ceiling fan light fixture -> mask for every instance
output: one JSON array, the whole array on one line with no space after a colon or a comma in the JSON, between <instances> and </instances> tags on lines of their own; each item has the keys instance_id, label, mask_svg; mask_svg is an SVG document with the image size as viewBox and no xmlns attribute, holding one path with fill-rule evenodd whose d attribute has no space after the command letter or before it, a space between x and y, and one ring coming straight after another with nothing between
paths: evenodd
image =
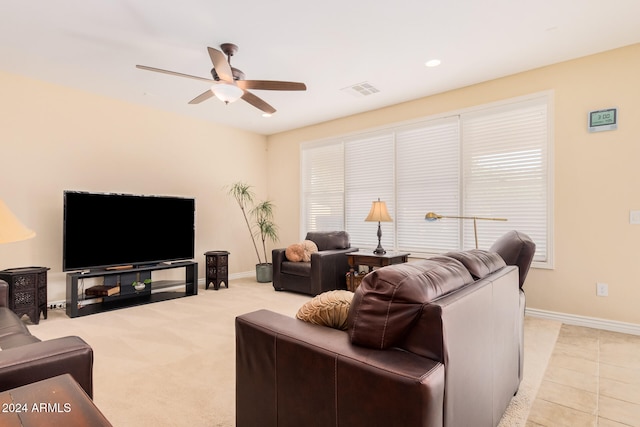
<instances>
[{"instance_id":1,"label":"ceiling fan light fixture","mask_svg":"<svg viewBox=\"0 0 640 427\"><path fill-rule=\"evenodd\" d=\"M215 96L226 104L232 103L236 101L242 97L245 92L240 88L238 86L226 83L220 83L212 86L211 89Z\"/></svg>"}]
</instances>

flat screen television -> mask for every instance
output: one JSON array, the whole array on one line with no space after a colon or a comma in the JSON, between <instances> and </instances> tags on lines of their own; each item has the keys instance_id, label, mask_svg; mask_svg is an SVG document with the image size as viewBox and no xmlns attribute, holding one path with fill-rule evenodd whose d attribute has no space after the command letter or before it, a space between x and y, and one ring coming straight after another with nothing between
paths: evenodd
<instances>
[{"instance_id":1,"label":"flat screen television","mask_svg":"<svg viewBox=\"0 0 640 427\"><path fill-rule=\"evenodd\" d=\"M169 196L145 196L139 195L64 191L63 239L63 271L104 269L110 267L128 265L151 265L163 262L193 259L195 242L195 199Z\"/></svg>"}]
</instances>

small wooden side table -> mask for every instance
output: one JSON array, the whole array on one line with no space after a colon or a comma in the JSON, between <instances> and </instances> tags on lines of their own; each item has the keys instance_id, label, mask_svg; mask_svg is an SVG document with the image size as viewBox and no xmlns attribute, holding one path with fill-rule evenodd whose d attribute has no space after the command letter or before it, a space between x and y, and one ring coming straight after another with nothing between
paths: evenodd
<instances>
[{"instance_id":1,"label":"small wooden side table","mask_svg":"<svg viewBox=\"0 0 640 427\"><path fill-rule=\"evenodd\" d=\"M47 271L50 269L46 267L22 267L20 268L13 268L0 271L0 278L8 283L9 287L9 308L20 317L26 314L33 324L38 324L41 312L46 320L47 316Z\"/></svg>"},{"instance_id":2,"label":"small wooden side table","mask_svg":"<svg viewBox=\"0 0 640 427\"><path fill-rule=\"evenodd\" d=\"M209 251L204 254L206 258L206 280L205 289L208 289L211 284L213 284L214 290L218 290L222 282L224 282L226 288L228 288L228 255L231 254L227 251Z\"/></svg>"},{"instance_id":3,"label":"small wooden side table","mask_svg":"<svg viewBox=\"0 0 640 427\"><path fill-rule=\"evenodd\" d=\"M361 251L351 252L346 254L350 270L347 276L347 289L354 292L361 282L362 277L357 274L357 269L361 266L367 266L370 273L374 267L382 267L394 264L404 263L408 261L408 257L411 253L397 252L388 252L382 255L376 254L371 251Z\"/></svg>"}]
</instances>

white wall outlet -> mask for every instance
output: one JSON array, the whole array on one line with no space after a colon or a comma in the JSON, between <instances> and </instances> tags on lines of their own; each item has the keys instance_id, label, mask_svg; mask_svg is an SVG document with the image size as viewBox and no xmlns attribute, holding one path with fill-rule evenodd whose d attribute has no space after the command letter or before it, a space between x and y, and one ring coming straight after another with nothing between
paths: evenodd
<instances>
[{"instance_id":1,"label":"white wall outlet","mask_svg":"<svg viewBox=\"0 0 640 427\"><path fill-rule=\"evenodd\" d=\"M596 295L599 296L608 296L608 284L598 282L596 285Z\"/></svg>"},{"instance_id":2,"label":"white wall outlet","mask_svg":"<svg viewBox=\"0 0 640 427\"><path fill-rule=\"evenodd\" d=\"M630 224L640 224L640 210L631 210L630 213Z\"/></svg>"}]
</instances>

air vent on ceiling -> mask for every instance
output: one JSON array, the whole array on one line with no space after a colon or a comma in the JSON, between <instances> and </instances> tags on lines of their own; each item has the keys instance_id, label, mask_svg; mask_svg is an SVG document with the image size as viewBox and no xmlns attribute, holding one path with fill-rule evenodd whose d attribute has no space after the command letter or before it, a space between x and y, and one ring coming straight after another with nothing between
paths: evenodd
<instances>
[{"instance_id":1,"label":"air vent on ceiling","mask_svg":"<svg viewBox=\"0 0 640 427\"><path fill-rule=\"evenodd\" d=\"M379 92L379 90L369 82L363 82L341 89L341 90L350 94L357 97L362 97L371 95Z\"/></svg>"}]
</instances>

